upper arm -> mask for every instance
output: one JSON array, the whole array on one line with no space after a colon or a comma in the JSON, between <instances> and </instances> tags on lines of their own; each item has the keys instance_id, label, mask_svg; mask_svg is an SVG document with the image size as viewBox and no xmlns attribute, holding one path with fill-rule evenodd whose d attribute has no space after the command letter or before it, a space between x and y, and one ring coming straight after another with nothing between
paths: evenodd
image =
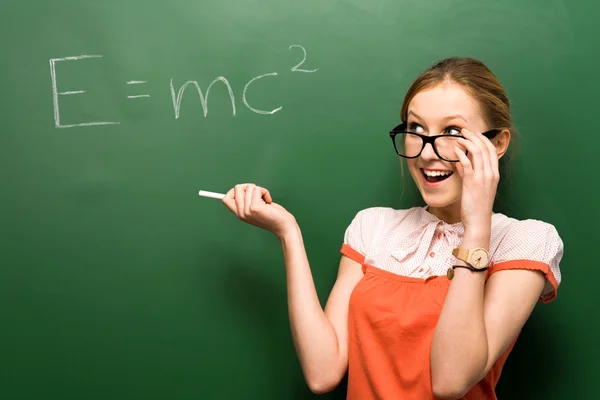
<instances>
[{"instance_id":1,"label":"upper arm","mask_svg":"<svg viewBox=\"0 0 600 400\"><path fill-rule=\"evenodd\" d=\"M539 221L527 220L515 224L503 239L494 256L494 263L490 268L490 275L486 283L484 298L484 317L488 342L488 361L486 365L485 374L489 371L498 358L503 354L515 339L531 314L538 300L548 302L554 299L561 279L559 266L563 253L563 244L554 226Z\"/></svg>"},{"instance_id":2,"label":"upper arm","mask_svg":"<svg viewBox=\"0 0 600 400\"><path fill-rule=\"evenodd\" d=\"M343 365L347 367L348 357L348 312L350 297L354 288L363 276L362 265L356 261L348 257L343 255L340 261L337 277L326 304L325 310L325 314L332 325L338 340L338 353Z\"/></svg>"},{"instance_id":3,"label":"upper arm","mask_svg":"<svg viewBox=\"0 0 600 400\"><path fill-rule=\"evenodd\" d=\"M354 288L364 275L362 265L372 245L372 234L384 219L387 211L381 208L372 208L359 211L355 216L345 231L343 243L341 250L342 255L339 266L337 278L326 304L325 314L332 325L338 341L338 353L340 357L341 365L347 367L348 357L348 313L351 294Z\"/></svg>"},{"instance_id":4,"label":"upper arm","mask_svg":"<svg viewBox=\"0 0 600 400\"><path fill-rule=\"evenodd\" d=\"M546 280L541 271L515 269L499 271L491 275L486 284L484 302L484 318L488 342L488 361L483 375L485 376L497 360L508 348L517 336L532 312L544 289Z\"/></svg>"}]
</instances>

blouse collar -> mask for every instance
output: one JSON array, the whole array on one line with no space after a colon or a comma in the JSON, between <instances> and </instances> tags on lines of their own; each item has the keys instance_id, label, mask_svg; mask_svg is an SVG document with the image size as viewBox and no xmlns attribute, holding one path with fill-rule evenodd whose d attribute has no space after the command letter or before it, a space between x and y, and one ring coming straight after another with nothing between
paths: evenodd
<instances>
[{"instance_id":1,"label":"blouse collar","mask_svg":"<svg viewBox=\"0 0 600 400\"><path fill-rule=\"evenodd\" d=\"M447 241L452 249L461 246L464 230L464 226L462 222L449 224L427 211L427 206L423 207L417 207L416 210L419 214L419 222L415 229L399 241L392 253L392 256L401 262L405 260L414 258L418 259L420 263L425 261L432 243L436 238ZM492 227L495 221L501 214L493 214L492 219Z\"/></svg>"}]
</instances>

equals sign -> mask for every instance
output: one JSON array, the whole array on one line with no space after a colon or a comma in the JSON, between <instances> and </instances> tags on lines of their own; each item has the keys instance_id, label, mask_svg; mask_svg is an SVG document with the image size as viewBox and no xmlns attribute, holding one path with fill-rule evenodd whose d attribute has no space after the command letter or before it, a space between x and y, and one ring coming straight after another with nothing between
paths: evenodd
<instances>
[{"instance_id":1,"label":"equals sign","mask_svg":"<svg viewBox=\"0 0 600 400\"><path fill-rule=\"evenodd\" d=\"M128 81L127 84L129 85L133 85L144 84L148 82L146 81L138 81L132 80L134 81ZM133 95L131 96L126 96L130 99L132 99L141 98L150 97L150 95Z\"/></svg>"}]
</instances>

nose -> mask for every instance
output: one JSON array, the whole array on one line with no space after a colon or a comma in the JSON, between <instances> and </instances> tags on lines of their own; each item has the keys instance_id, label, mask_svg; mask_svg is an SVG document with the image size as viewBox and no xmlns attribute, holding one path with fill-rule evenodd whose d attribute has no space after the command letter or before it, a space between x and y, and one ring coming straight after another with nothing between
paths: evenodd
<instances>
[{"instance_id":1,"label":"nose","mask_svg":"<svg viewBox=\"0 0 600 400\"><path fill-rule=\"evenodd\" d=\"M434 151L431 143L427 143L423 149L420 156L422 159L427 161L432 160L439 159L439 158L435 153Z\"/></svg>"}]
</instances>

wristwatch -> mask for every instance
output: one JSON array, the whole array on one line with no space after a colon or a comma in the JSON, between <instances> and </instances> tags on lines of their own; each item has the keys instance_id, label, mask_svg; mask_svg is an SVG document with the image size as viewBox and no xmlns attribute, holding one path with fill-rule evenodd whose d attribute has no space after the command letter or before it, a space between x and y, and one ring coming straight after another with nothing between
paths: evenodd
<instances>
[{"instance_id":1,"label":"wristwatch","mask_svg":"<svg viewBox=\"0 0 600 400\"><path fill-rule=\"evenodd\" d=\"M455 248L452 253L456 258L463 261L469 265L465 267L474 271L483 271L487 269L489 264L490 259L489 254L487 250L483 248L466 249L460 248Z\"/></svg>"},{"instance_id":2,"label":"wristwatch","mask_svg":"<svg viewBox=\"0 0 600 400\"><path fill-rule=\"evenodd\" d=\"M483 248L466 249L460 248L455 248L452 253L457 259L464 261L468 265L453 265L447 272L447 277L450 281L454 276L454 268L459 267L469 269L477 272L484 271L488 269L490 259L488 251Z\"/></svg>"}]
</instances>

